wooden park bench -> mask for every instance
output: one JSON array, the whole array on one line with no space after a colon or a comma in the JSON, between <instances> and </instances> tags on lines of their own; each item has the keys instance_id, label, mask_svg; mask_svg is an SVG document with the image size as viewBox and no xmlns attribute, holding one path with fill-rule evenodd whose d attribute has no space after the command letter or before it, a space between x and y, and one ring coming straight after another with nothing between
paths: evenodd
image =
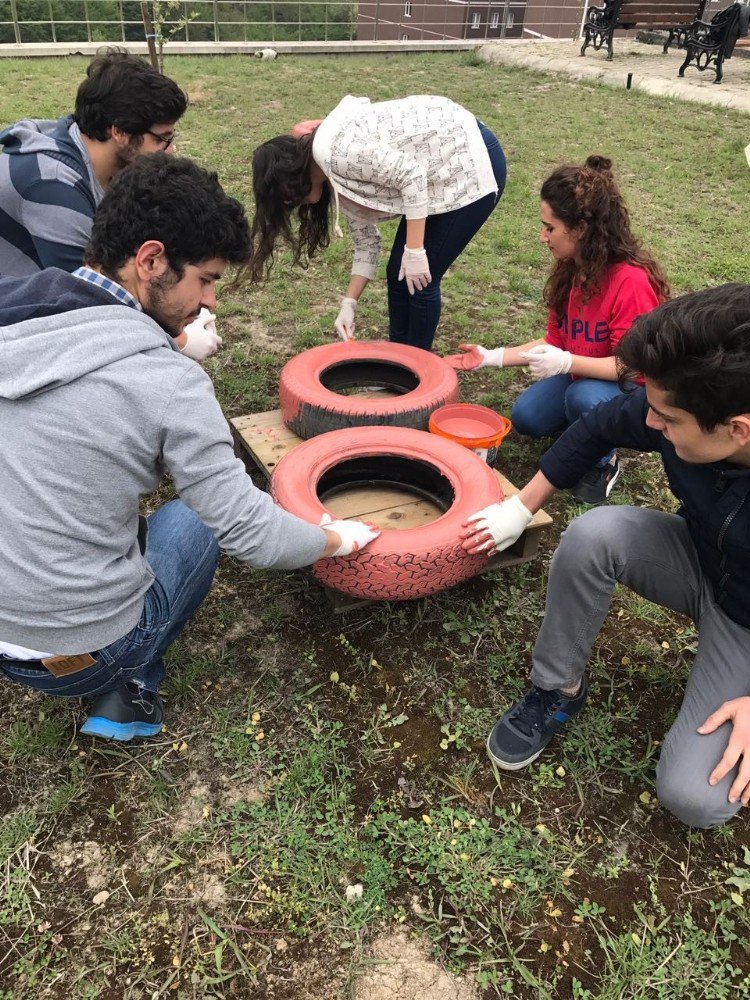
<instances>
[{"instance_id":1,"label":"wooden park bench","mask_svg":"<svg viewBox=\"0 0 750 1000\"><path fill-rule=\"evenodd\" d=\"M665 54L675 41L681 46L685 41L687 33L691 26L702 18L708 0L604 0L604 7L590 7L583 27L584 41L580 54L584 55L589 44L597 51L606 43L609 61L613 58L613 37L616 29L629 30L636 28L644 28L648 30L667 30L669 34L664 46Z\"/></svg>"},{"instance_id":2,"label":"wooden park bench","mask_svg":"<svg viewBox=\"0 0 750 1000\"><path fill-rule=\"evenodd\" d=\"M686 68L693 62L700 72L713 67L716 73L714 83L720 83L723 76L723 63L726 58L730 58L741 29L740 23L743 7L740 3L734 3L715 15L709 23L697 18L687 31L684 44L686 51L686 57L677 74L682 77Z\"/></svg>"}]
</instances>

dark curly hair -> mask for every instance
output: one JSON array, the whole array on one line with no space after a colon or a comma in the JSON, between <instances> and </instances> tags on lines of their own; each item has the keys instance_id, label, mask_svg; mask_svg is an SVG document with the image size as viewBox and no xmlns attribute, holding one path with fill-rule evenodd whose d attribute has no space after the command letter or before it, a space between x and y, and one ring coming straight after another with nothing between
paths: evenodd
<instances>
[{"instance_id":1,"label":"dark curly hair","mask_svg":"<svg viewBox=\"0 0 750 1000\"><path fill-rule=\"evenodd\" d=\"M252 163L255 212L251 235L253 251L249 277L256 282L267 279L273 266L276 243L280 238L292 249L293 263L305 267L319 248L329 246L329 234L331 193L329 184L324 184L321 198L315 205L302 204L311 189L310 174L314 133L297 138L290 135L282 135L267 141L255 150ZM291 223L291 217L296 208L298 224L295 232Z\"/></svg>"},{"instance_id":2,"label":"dark curly hair","mask_svg":"<svg viewBox=\"0 0 750 1000\"><path fill-rule=\"evenodd\" d=\"M669 394L673 405L690 413L705 431L710 431L733 416L750 413L750 284L732 283L681 296L637 318L628 335L620 340L616 349L619 377L621 386L640 372Z\"/></svg>"},{"instance_id":3,"label":"dark curly hair","mask_svg":"<svg viewBox=\"0 0 750 1000\"><path fill-rule=\"evenodd\" d=\"M615 264L626 262L640 266L646 271L660 301L665 301L671 293L666 276L659 264L644 250L631 230L629 214L612 172L612 161L604 156L593 155L588 157L583 165L567 165L557 168L544 182L541 188L541 199L548 204L553 214L570 230L585 224L577 258L557 261L544 289L544 302L561 321L565 315L572 286L578 285L581 289L584 302L597 292L607 271Z\"/></svg>"},{"instance_id":4,"label":"dark curly hair","mask_svg":"<svg viewBox=\"0 0 750 1000\"><path fill-rule=\"evenodd\" d=\"M82 133L93 139L107 141L110 127L115 126L130 135L141 136L155 124L170 124L180 120L188 105L188 97L173 80L157 71L140 57L116 48L110 48L94 58L87 68L86 77L78 88L73 116Z\"/></svg>"},{"instance_id":5,"label":"dark curly hair","mask_svg":"<svg viewBox=\"0 0 750 1000\"><path fill-rule=\"evenodd\" d=\"M95 214L90 237L85 253L85 262L113 278L144 242L155 240L164 244L166 256L173 271L181 277L185 265L218 258L235 265L247 265L250 253L250 232L244 209L240 202L226 195L215 173L207 171L189 159L158 153L145 157L140 157L116 175Z\"/></svg>"}]
</instances>

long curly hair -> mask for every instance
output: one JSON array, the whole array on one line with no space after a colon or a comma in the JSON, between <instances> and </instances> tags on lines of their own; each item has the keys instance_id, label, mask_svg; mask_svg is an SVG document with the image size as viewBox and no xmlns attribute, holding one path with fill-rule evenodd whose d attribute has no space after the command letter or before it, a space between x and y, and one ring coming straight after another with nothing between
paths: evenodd
<instances>
[{"instance_id":1,"label":"long curly hair","mask_svg":"<svg viewBox=\"0 0 750 1000\"><path fill-rule=\"evenodd\" d=\"M651 255L643 249L631 230L629 213L612 172L612 161L604 156L590 155L583 165L567 165L557 168L544 182L541 188L541 199L548 204L553 214L570 230L585 224L576 258L557 261L544 287L544 302L561 321L566 312L571 289L576 285L581 289L583 301L588 301L599 289L605 275L613 265L625 262L642 267L647 273L661 303L670 297L670 288L664 271Z\"/></svg>"},{"instance_id":2,"label":"long curly hair","mask_svg":"<svg viewBox=\"0 0 750 1000\"><path fill-rule=\"evenodd\" d=\"M274 264L276 242L280 239L291 248L294 264L307 267L310 259L319 248L328 246L330 239L330 215L331 193L329 184L325 182L320 200L314 205L303 204L311 189L310 174L314 133L300 137L282 135L267 141L255 150L252 163L255 212L251 233L252 255L249 271L250 279L255 282L267 280ZM292 217L296 210L298 225L293 226Z\"/></svg>"}]
</instances>

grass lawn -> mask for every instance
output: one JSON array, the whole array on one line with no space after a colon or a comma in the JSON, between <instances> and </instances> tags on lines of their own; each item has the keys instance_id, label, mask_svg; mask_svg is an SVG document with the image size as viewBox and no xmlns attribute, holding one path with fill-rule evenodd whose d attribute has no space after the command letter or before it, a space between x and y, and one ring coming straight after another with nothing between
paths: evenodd
<instances>
[{"instance_id":1,"label":"grass lawn","mask_svg":"<svg viewBox=\"0 0 750 1000\"><path fill-rule=\"evenodd\" d=\"M301 573L252 572L225 559L210 597L169 660L167 735L129 749L76 738L81 708L6 684L0 687L0 861L0 998L275 998L286 1000L466 1000L477 997L694 1000L750 996L750 920L743 895L750 887L750 839L745 818L713 833L692 833L672 820L655 801L652 781L660 742L677 711L696 642L692 624L619 591L590 665L592 693L588 709L535 765L519 775L494 775L483 750L488 727L526 683L530 650L543 612L547 567L561 529L580 510L563 494L548 507L556 521L535 561L416 603L375 605L335 617L318 587ZM444 312L436 348L445 354L463 340L518 344L544 329L540 295L549 261L537 238L538 186L552 165L602 151L616 162L637 230L666 267L677 292L747 277L748 118L735 113L492 67L469 55L337 58L168 58L167 70L191 93L192 104L180 133L179 150L217 171L229 190L249 204L251 152L257 143L304 119L324 115L348 91L382 99L413 93L444 93L473 109L501 138L509 161L509 185L496 213L444 282ZM219 309L225 348L208 367L228 417L274 408L279 369L294 352L328 340L348 270L350 245L338 240L308 270L291 273L282 261L268 287L226 293ZM0 122L70 111L86 61L0 61ZM675 509L658 462L631 454L612 501ZM463 397L507 411L528 377L515 370L463 376ZM511 437L503 446L503 470L518 484L529 478L545 445ZM359 315L360 336L387 336L383 281L367 289Z\"/></svg>"}]
</instances>

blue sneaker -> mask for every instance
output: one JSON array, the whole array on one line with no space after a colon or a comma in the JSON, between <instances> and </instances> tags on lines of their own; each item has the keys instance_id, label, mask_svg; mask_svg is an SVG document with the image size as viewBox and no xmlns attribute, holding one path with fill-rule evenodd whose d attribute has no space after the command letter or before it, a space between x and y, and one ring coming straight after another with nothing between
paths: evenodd
<instances>
[{"instance_id":1,"label":"blue sneaker","mask_svg":"<svg viewBox=\"0 0 750 1000\"><path fill-rule=\"evenodd\" d=\"M588 686L584 676L577 696L569 697L558 690L547 691L534 686L517 702L506 713L495 725L487 740L487 750L490 757L497 766L506 770L519 770L531 763L538 757L560 728L584 706L588 693Z\"/></svg>"},{"instance_id":2,"label":"blue sneaker","mask_svg":"<svg viewBox=\"0 0 750 1000\"><path fill-rule=\"evenodd\" d=\"M143 689L133 682L129 682L122 687L102 695L94 701L90 714L80 730L82 734L107 739L126 742L138 737L151 737L159 734L163 727L163 703L158 694Z\"/></svg>"}]
</instances>

